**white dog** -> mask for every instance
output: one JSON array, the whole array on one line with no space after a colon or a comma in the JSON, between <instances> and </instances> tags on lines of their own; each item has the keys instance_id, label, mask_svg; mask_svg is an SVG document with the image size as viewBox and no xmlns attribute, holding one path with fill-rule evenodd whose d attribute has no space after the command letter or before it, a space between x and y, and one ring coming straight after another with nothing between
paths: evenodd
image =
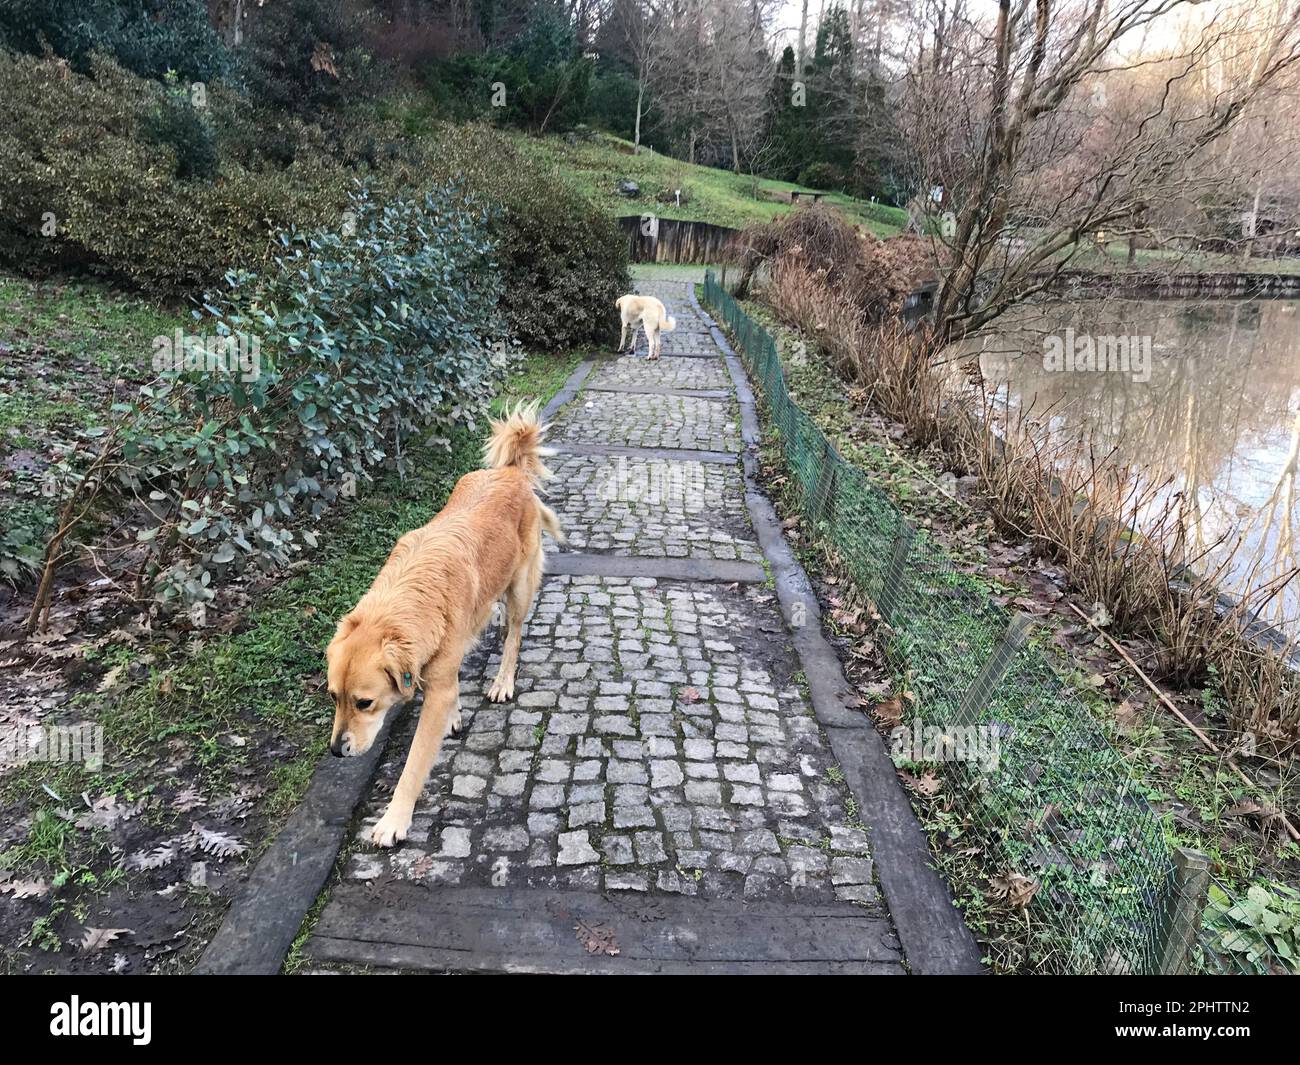
<instances>
[{"instance_id":1,"label":"white dog","mask_svg":"<svg viewBox=\"0 0 1300 1065\"><path fill-rule=\"evenodd\" d=\"M664 304L658 298L629 294L621 297L616 301L621 320L621 332L618 352L623 352L631 328L631 350L635 351L635 334L638 323L643 327L647 338L648 350L647 359L654 360L659 358L661 342L660 332L672 332L676 325L675 318L667 314Z\"/></svg>"}]
</instances>

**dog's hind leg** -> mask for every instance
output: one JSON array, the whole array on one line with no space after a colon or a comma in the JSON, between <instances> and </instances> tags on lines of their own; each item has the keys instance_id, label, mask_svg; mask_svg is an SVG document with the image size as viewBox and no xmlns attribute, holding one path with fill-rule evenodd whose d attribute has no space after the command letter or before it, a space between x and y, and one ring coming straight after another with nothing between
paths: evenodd
<instances>
[{"instance_id":1,"label":"dog's hind leg","mask_svg":"<svg viewBox=\"0 0 1300 1065\"><path fill-rule=\"evenodd\" d=\"M647 360L655 360L658 358L657 335L658 331L657 327L652 327L650 323L646 322L644 328L647 341Z\"/></svg>"},{"instance_id":2,"label":"dog's hind leg","mask_svg":"<svg viewBox=\"0 0 1300 1065\"><path fill-rule=\"evenodd\" d=\"M625 320L621 320L621 326L620 339L616 353L621 353L624 351L628 329L628 322ZM635 331L633 335L635 339Z\"/></svg>"},{"instance_id":3,"label":"dog's hind leg","mask_svg":"<svg viewBox=\"0 0 1300 1065\"><path fill-rule=\"evenodd\" d=\"M517 571L507 592L507 612L502 657L498 673L489 690L488 697L492 702L506 702L514 697L516 671L524 621L530 609L541 583L543 558L540 539L536 550L530 559Z\"/></svg>"}]
</instances>

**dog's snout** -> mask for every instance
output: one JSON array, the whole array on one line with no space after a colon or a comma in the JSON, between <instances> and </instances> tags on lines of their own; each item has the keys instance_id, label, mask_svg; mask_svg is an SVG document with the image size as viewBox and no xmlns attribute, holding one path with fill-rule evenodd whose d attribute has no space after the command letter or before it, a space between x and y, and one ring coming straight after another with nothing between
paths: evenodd
<instances>
[{"instance_id":1,"label":"dog's snout","mask_svg":"<svg viewBox=\"0 0 1300 1065\"><path fill-rule=\"evenodd\" d=\"M341 735L333 740L329 747L330 753L336 757L344 757L343 743L343 739Z\"/></svg>"}]
</instances>

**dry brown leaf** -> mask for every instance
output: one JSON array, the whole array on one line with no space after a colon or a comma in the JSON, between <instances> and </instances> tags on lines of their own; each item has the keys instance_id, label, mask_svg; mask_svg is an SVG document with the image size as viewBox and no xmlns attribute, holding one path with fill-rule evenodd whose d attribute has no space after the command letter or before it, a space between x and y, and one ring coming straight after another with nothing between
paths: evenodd
<instances>
[{"instance_id":1,"label":"dry brown leaf","mask_svg":"<svg viewBox=\"0 0 1300 1065\"><path fill-rule=\"evenodd\" d=\"M915 778L913 785L916 791L923 796L932 797L941 790L942 783L933 771L928 771L919 778Z\"/></svg>"},{"instance_id":2,"label":"dry brown leaf","mask_svg":"<svg viewBox=\"0 0 1300 1065\"><path fill-rule=\"evenodd\" d=\"M102 692L107 691L116 685L126 668L126 664L119 664L106 672L100 682L97 691Z\"/></svg>"},{"instance_id":3,"label":"dry brown leaf","mask_svg":"<svg viewBox=\"0 0 1300 1065\"><path fill-rule=\"evenodd\" d=\"M81 947L85 952L99 951L122 935L131 933L132 929L122 928L110 928L106 929L92 928L87 928L81 942Z\"/></svg>"},{"instance_id":4,"label":"dry brown leaf","mask_svg":"<svg viewBox=\"0 0 1300 1065\"><path fill-rule=\"evenodd\" d=\"M19 880L0 884L0 894L12 894L16 899L44 897L49 891L49 883L43 879L31 879L29 880Z\"/></svg>"},{"instance_id":5,"label":"dry brown leaf","mask_svg":"<svg viewBox=\"0 0 1300 1065\"><path fill-rule=\"evenodd\" d=\"M337 79L339 75L334 60L332 46L325 42L316 42L310 62L313 70L326 73Z\"/></svg>"},{"instance_id":6,"label":"dry brown leaf","mask_svg":"<svg viewBox=\"0 0 1300 1065\"><path fill-rule=\"evenodd\" d=\"M877 704L872 708L872 712L882 724L893 725L901 723L903 712L902 702L896 695L891 697Z\"/></svg>"},{"instance_id":7,"label":"dry brown leaf","mask_svg":"<svg viewBox=\"0 0 1300 1065\"><path fill-rule=\"evenodd\" d=\"M590 955L600 953L609 956L616 956L621 952L613 931L609 926L602 924L591 925L580 919L575 926L575 934L578 941Z\"/></svg>"},{"instance_id":8,"label":"dry brown leaf","mask_svg":"<svg viewBox=\"0 0 1300 1065\"><path fill-rule=\"evenodd\" d=\"M1024 909L1034 897L1039 886L1036 881L1017 873L1008 873L1001 876L995 876L990 881L990 893L994 897L1005 901L1017 909Z\"/></svg>"}]
</instances>

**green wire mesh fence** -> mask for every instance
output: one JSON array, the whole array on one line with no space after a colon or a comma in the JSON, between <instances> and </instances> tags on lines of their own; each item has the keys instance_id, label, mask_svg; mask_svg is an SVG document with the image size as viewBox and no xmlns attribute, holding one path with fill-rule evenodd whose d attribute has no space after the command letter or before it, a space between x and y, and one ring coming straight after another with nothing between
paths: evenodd
<instances>
[{"instance_id":1,"label":"green wire mesh fence","mask_svg":"<svg viewBox=\"0 0 1300 1065\"><path fill-rule=\"evenodd\" d=\"M945 781L961 815L978 828L990 870L1019 874L1038 885L1026 910L1031 940L1025 967L1044 973L1151 973L1218 968L1205 960L1222 956L1200 932L1200 904L1165 837L1161 820L1137 791L1124 758L1110 743L1077 695L1060 680L1041 651L1027 641L1027 619L1005 611L922 529L913 528L885 494L849 463L790 396L774 338L746 314L710 271L704 285L705 300L730 329L753 382L759 387L804 511L887 624L884 653L915 696L911 718L892 739L907 760L946 762Z\"/></svg>"}]
</instances>

